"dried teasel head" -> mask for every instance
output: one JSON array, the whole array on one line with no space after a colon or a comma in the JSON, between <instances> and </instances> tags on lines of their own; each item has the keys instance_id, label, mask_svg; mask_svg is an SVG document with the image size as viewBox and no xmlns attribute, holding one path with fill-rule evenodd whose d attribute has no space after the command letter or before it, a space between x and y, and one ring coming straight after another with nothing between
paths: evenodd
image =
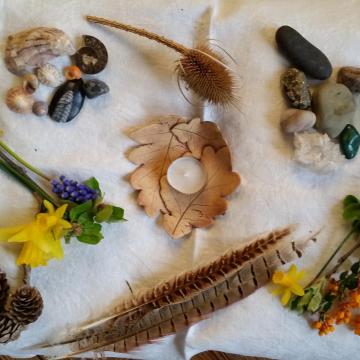
<instances>
[{"instance_id":1,"label":"dried teasel head","mask_svg":"<svg viewBox=\"0 0 360 360\"><path fill-rule=\"evenodd\" d=\"M234 78L229 69L225 64L221 56L213 51L209 46L204 45L197 48L191 49L179 60L176 69L180 78L187 84L189 88L195 92L202 100L205 100L214 105L227 105L235 102L235 97L234 93L235 83Z\"/></svg>"},{"instance_id":2,"label":"dried teasel head","mask_svg":"<svg viewBox=\"0 0 360 360\"><path fill-rule=\"evenodd\" d=\"M176 71L179 78L185 82L187 88L191 89L195 93L203 100L215 105L226 106L231 104L235 105L236 100L235 91L235 80L231 70L225 63L221 56L207 45L200 46L195 48L188 48L164 37L148 31L125 24L93 16L87 16L87 21L116 28L139 35L158 42L180 53L182 57L177 61Z\"/></svg>"}]
</instances>

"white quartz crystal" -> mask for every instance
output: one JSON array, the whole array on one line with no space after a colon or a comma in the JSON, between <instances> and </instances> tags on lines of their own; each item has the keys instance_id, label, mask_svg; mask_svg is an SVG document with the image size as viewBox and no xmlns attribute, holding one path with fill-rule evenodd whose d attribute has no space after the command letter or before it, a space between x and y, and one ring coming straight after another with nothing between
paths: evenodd
<instances>
[{"instance_id":1,"label":"white quartz crystal","mask_svg":"<svg viewBox=\"0 0 360 360\"><path fill-rule=\"evenodd\" d=\"M323 134L316 132L306 132L302 133L295 133L294 138L294 144L295 150L294 155L294 159L298 162L314 170L322 172L328 172L334 170L345 161L345 159L340 150L340 146L332 141L327 134Z\"/></svg>"}]
</instances>

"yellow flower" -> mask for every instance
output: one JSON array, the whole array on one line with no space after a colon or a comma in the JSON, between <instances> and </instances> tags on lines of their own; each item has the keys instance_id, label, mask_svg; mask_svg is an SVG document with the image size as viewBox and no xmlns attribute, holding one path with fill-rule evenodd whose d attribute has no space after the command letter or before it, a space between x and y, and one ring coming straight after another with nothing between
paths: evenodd
<instances>
[{"instance_id":1,"label":"yellow flower","mask_svg":"<svg viewBox=\"0 0 360 360\"><path fill-rule=\"evenodd\" d=\"M281 299L281 303L285 306L287 305L290 299L292 294L300 296L304 296L304 289L297 282L302 279L304 275L304 269L298 272L296 265L292 264L288 272L286 273L282 271L275 271L272 277L272 283L280 286L271 293L274 295L282 295Z\"/></svg>"},{"instance_id":2,"label":"yellow flower","mask_svg":"<svg viewBox=\"0 0 360 360\"><path fill-rule=\"evenodd\" d=\"M68 205L64 205L56 209L49 201L45 200L44 205L48 212L37 214L35 220L28 224L6 228L0 228L0 241L17 242L24 244L17 260L17 265L26 264L35 267L42 265L47 265L47 261L52 258L63 259L63 252L61 240L65 233L73 226L63 218Z\"/></svg>"}]
</instances>

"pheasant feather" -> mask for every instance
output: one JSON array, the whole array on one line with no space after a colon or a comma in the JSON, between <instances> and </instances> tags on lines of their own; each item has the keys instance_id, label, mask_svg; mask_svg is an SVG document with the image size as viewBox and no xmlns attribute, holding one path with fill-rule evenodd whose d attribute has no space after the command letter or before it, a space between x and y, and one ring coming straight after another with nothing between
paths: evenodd
<instances>
[{"instance_id":1,"label":"pheasant feather","mask_svg":"<svg viewBox=\"0 0 360 360\"><path fill-rule=\"evenodd\" d=\"M43 348L51 348L53 352L67 357L90 351L102 352L106 351L119 352L128 352L142 345L179 331L207 317L213 312L246 297L269 281L276 268L301 256L304 249L310 240L316 241L314 237L301 241L292 241L289 237L293 232L292 228L284 228L267 234L246 245L242 246L227 253L208 264L191 271L186 272L147 291L140 292L118 306L112 315L85 328L72 338L63 342L43 346Z\"/></svg>"}]
</instances>

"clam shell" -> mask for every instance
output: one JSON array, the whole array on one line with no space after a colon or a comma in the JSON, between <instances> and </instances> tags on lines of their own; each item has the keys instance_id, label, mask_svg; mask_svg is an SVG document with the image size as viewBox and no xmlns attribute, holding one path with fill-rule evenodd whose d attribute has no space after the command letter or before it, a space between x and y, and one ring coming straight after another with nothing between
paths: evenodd
<instances>
[{"instance_id":1,"label":"clam shell","mask_svg":"<svg viewBox=\"0 0 360 360\"><path fill-rule=\"evenodd\" d=\"M55 121L65 123L70 121L76 117L80 111L83 105L85 98L85 92L83 87L83 83L82 79L68 81L58 88L53 97L50 104L49 109L49 116Z\"/></svg>"},{"instance_id":2,"label":"clam shell","mask_svg":"<svg viewBox=\"0 0 360 360\"><path fill-rule=\"evenodd\" d=\"M25 91L26 91L30 94L34 93L37 89L39 85L39 81L36 75L32 73L28 73L24 75L22 79L23 83L23 87Z\"/></svg>"},{"instance_id":3,"label":"clam shell","mask_svg":"<svg viewBox=\"0 0 360 360\"><path fill-rule=\"evenodd\" d=\"M48 63L43 65L36 69L36 74L39 81L43 84L50 87L56 87L62 84L64 79L63 78L62 74L60 72L54 65Z\"/></svg>"},{"instance_id":4,"label":"clam shell","mask_svg":"<svg viewBox=\"0 0 360 360\"><path fill-rule=\"evenodd\" d=\"M29 113L31 112L34 101L33 97L21 86L17 86L17 87L12 88L7 92L5 100L6 104L10 110L11 110L18 113Z\"/></svg>"},{"instance_id":5,"label":"clam shell","mask_svg":"<svg viewBox=\"0 0 360 360\"><path fill-rule=\"evenodd\" d=\"M89 35L83 35L85 46L78 50L74 57L76 65L81 69L81 71L87 74L94 74L98 73L104 69L107 64L108 58L108 54L105 45L101 41L94 37Z\"/></svg>"},{"instance_id":6,"label":"clam shell","mask_svg":"<svg viewBox=\"0 0 360 360\"><path fill-rule=\"evenodd\" d=\"M17 75L24 75L29 68L39 66L49 61L55 57L65 55L72 55L75 53L75 49L69 37L60 29L43 27L38 27L9 36L7 40L5 52L5 62L9 71Z\"/></svg>"}]
</instances>

